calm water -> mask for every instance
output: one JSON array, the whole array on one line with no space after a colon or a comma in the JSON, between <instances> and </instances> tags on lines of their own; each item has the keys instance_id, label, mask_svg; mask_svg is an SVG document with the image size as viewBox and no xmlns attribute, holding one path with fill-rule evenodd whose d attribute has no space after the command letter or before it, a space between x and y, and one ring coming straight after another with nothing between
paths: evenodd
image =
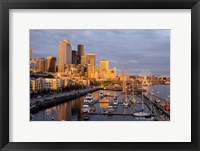
<instances>
[{"instance_id":1,"label":"calm water","mask_svg":"<svg viewBox=\"0 0 200 151\"><path fill-rule=\"evenodd\" d=\"M170 101L170 85L153 85L155 86L144 87L146 90L153 93L157 96L163 99Z\"/></svg>"},{"instance_id":2,"label":"calm water","mask_svg":"<svg viewBox=\"0 0 200 151\"><path fill-rule=\"evenodd\" d=\"M52 117L53 117L55 121L83 121L84 119L84 114L81 113L81 108L82 108L85 96L78 98L64 103L38 112L33 114L34 118L32 119L35 121L52 121ZM134 117L131 113L139 111L142 109L141 99L139 96L135 96L135 99L141 104L132 105L131 103L131 106L127 108L124 108L123 105L119 104L117 108L115 109L114 113L117 113L122 115L89 115L89 117L88 121L137 121L152 120L154 119L146 118L148 119ZM123 100L121 95L120 92L116 91L110 91L104 90L104 94L108 93L109 92L113 97L105 97L101 99L99 97L99 91L93 92L92 94L95 98L95 99L100 101L98 103L94 104L95 112L96 113L106 112L109 102L113 100L114 97L115 96L119 96L118 99L119 102ZM158 89L159 91L159 96L161 97L165 97L169 95L169 90L166 89L170 89L168 85L157 85L155 86L149 87L148 89L153 92L157 92ZM144 104L144 111L149 113L151 112L148 107ZM130 115L125 115L125 114L129 114Z\"/></svg>"}]
</instances>

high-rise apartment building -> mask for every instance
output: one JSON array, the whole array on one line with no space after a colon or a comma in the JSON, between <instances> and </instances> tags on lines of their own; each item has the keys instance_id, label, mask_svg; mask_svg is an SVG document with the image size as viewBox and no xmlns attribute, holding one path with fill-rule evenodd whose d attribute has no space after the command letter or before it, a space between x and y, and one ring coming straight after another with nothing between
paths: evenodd
<instances>
[{"instance_id":1,"label":"high-rise apartment building","mask_svg":"<svg viewBox=\"0 0 200 151\"><path fill-rule=\"evenodd\" d=\"M60 40L58 47L58 72L60 72L60 73L65 71L64 67L66 63L67 64L71 64L72 62L72 55L71 42L69 40L65 39L61 41Z\"/></svg>"},{"instance_id":2,"label":"high-rise apartment building","mask_svg":"<svg viewBox=\"0 0 200 151\"><path fill-rule=\"evenodd\" d=\"M51 56L47 56L47 72L56 72L56 57Z\"/></svg>"},{"instance_id":3,"label":"high-rise apartment building","mask_svg":"<svg viewBox=\"0 0 200 151\"><path fill-rule=\"evenodd\" d=\"M89 64L94 66L95 68L96 64L96 55L94 54L86 54L82 56L81 59L81 63L82 65Z\"/></svg>"},{"instance_id":4,"label":"high-rise apartment building","mask_svg":"<svg viewBox=\"0 0 200 151\"><path fill-rule=\"evenodd\" d=\"M77 51L73 50L72 51L72 64L77 64Z\"/></svg>"},{"instance_id":5,"label":"high-rise apartment building","mask_svg":"<svg viewBox=\"0 0 200 151\"><path fill-rule=\"evenodd\" d=\"M86 54L82 56L81 59L81 64L83 65L87 65L87 68L88 78L93 78L94 76L96 64L96 55L94 54Z\"/></svg>"},{"instance_id":6,"label":"high-rise apartment building","mask_svg":"<svg viewBox=\"0 0 200 151\"><path fill-rule=\"evenodd\" d=\"M80 44L78 44L77 49L78 49L77 52L77 64L81 64L81 58L84 54L84 45Z\"/></svg>"},{"instance_id":7,"label":"high-rise apartment building","mask_svg":"<svg viewBox=\"0 0 200 151\"><path fill-rule=\"evenodd\" d=\"M100 78L103 79L107 79L109 72L109 61L107 60L100 60Z\"/></svg>"},{"instance_id":8,"label":"high-rise apartment building","mask_svg":"<svg viewBox=\"0 0 200 151\"><path fill-rule=\"evenodd\" d=\"M43 58L37 58L36 61L36 68L37 72L45 72L46 70L46 60Z\"/></svg>"}]
</instances>

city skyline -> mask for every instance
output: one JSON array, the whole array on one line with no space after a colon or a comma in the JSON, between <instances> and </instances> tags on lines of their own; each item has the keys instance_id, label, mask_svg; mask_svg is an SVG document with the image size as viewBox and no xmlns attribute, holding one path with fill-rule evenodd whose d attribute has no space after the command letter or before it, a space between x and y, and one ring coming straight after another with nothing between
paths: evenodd
<instances>
[{"instance_id":1,"label":"city skyline","mask_svg":"<svg viewBox=\"0 0 200 151\"><path fill-rule=\"evenodd\" d=\"M98 67L101 60L109 60L110 68L117 67L117 74L121 73L123 68L126 68L127 74L132 75L151 73L158 75L170 75L170 30L30 30L30 48L32 48L33 58L46 58L46 56L54 56L58 59L57 51L58 53L58 45L59 41L65 38L71 41L72 50L77 50L77 44L83 44L85 48L85 53L91 53L96 54L96 63Z\"/></svg>"}]
</instances>

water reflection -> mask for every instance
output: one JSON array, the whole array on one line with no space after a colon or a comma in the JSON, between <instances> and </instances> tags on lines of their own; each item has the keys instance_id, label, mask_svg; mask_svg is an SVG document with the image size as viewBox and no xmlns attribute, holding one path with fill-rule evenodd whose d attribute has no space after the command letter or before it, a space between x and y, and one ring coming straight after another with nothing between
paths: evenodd
<instances>
[{"instance_id":1,"label":"water reflection","mask_svg":"<svg viewBox=\"0 0 200 151\"><path fill-rule=\"evenodd\" d=\"M99 103L100 101L100 109L104 109L108 107L109 103L109 99L107 97L103 97L105 98L100 99Z\"/></svg>"}]
</instances>

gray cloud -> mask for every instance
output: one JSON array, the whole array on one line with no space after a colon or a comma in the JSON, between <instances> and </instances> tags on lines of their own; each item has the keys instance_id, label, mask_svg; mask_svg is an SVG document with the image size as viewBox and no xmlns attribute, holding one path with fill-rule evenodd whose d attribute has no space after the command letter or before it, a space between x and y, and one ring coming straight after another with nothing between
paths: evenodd
<instances>
[{"instance_id":1,"label":"gray cloud","mask_svg":"<svg viewBox=\"0 0 200 151\"><path fill-rule=\"evenodd\" d=\"M104 59L110 60L110 68L117 67L119 74L124 67L129 74L133 74L135 75L146 72L150 72L157 75L170 75L170 30L30 30L30 46L33 50L33 57L46 57L47 55L51 55L57 57L57 53L58 45L59 41L65 38L69 39L72 44L72 49L77 50L77 44L81 43L85 45L85 53L95 53L96 55L97 65L99 65L99 60Z\"/></svg>"}]
</instances>

